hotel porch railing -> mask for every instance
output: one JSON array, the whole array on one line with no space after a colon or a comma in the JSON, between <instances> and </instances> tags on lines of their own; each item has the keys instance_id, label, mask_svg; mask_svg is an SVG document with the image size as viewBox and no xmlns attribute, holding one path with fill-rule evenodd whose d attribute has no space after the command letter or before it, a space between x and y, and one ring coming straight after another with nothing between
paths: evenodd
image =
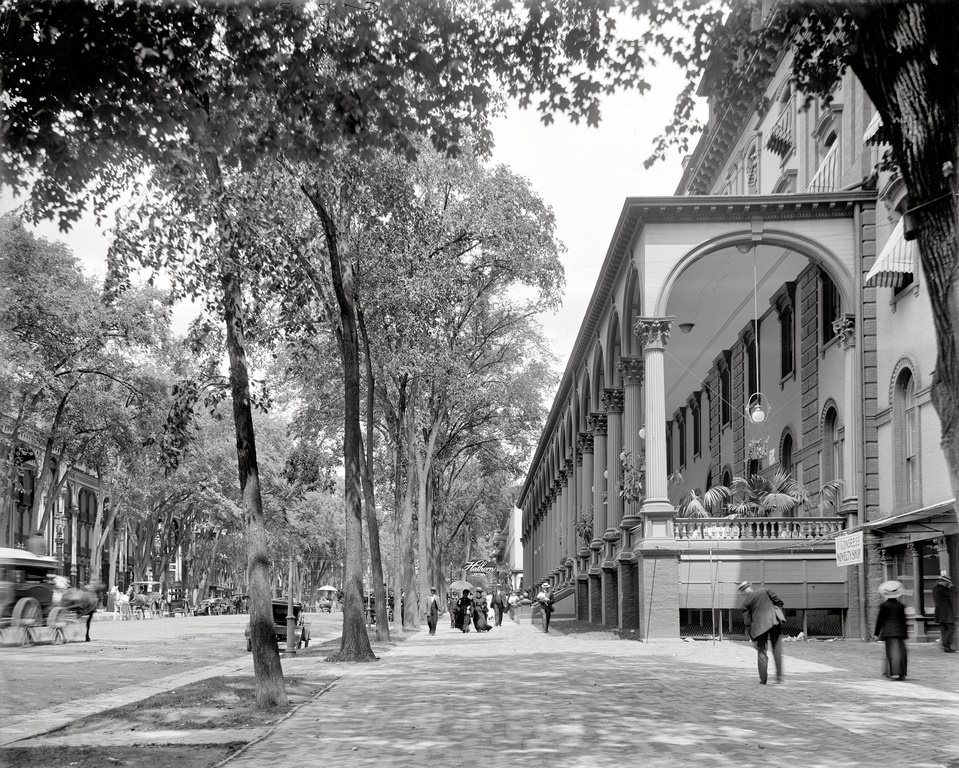
<instances>
[{"instance_id":1,"label":"hotel porch railing","mask_svg":"<svg viewBox=\"0 0 959 768\"><path fill-rule=\"evenodd\" d=\"M674 535L676 540L743 540L754 541L777 540L813 540L828 536L833 536L841 532L844 526L844 517L798 518L766 517L764 518L676 518L674 522Z\"/></svg>"},{"instance_id":2,"label":"hotel porch railing","mask_svg":"<svg viewBox=\"0 0 959 768\"><path fill-rule=\"evenodd\" d=\"M833 144L822 161L815 175L808 186L807 191L811 193L831 192L838 189L841 176L839 144L841 143L837 140Z\"/></svg>"}]
</instances>

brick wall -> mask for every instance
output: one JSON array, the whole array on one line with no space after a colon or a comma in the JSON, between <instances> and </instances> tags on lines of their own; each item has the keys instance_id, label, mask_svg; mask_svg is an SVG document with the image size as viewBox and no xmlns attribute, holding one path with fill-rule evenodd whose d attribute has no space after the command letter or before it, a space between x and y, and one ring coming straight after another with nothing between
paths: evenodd
<instances>
[{"instance_id":1,"label":"brick wall","mask_svg":"<svg viewBox=\"0 0 959 768\"><path fill-rule=\"evenodd\" d=\"M614 627L618 627L619 623L619 586L618 571L615 569L604 569L602 572L602 589L603 611L602 623L607 626Z\"/></svg>"},{"instance_id":2,"label":"brick wall","mask_svg":"<svg viewBox=\"0 0 959 768\"><path fill-rule=\"evenodd\" d=\"M679 597L678 591L679 577L678 558L675 552L644 552L639 563L639 588L642 600L640 611L640 632L643 640L672 639L680 637L678 601Z\"/></svg>"},{"instance_id":3,"label":"brick wall","mask_svg":"<svg viewBox=\"0 0 959 768\"><path fill-rule=\"evenodd\" d=\"M578 620L585 621L589 621L589 584L588 577L579 577L576 584L577 611L576 615Z\"/></svg>"},{"instance_id":4,"label":"brick wall","mask_svg":"<svg viewBox=\"0 0 959 768\"><path fill-rule=\"evenodd\" d=\"M619 625L624 629L639 629L639 623L638 567L635 562L622 562L620 566L619 576L622 598L620 613L621 620Z\"/></svg>"},{"instance_id":5,"label":"brick wall","mask_svg":"<svg viewBox=\"0 0 959 768\"><path fill-rule=\"evenodd\" d=\"M802 449L819 442L819 394L818 390L819 350L818 267L809 264L801 273L798 281L800 329L801 420L802 440ZM803 481L810 493L818 492L820 484L819 460L803 459Z\"/></svg>"},{"instance_id":6,"label":"brick wall","mask_svg":"<svg viewBox=\"0 0 959 768\"><path fill-rule=\"evenodd\" d=\"M706 380L706 384L709 393L708 408L708 425L710 466L713 470L714 483L719 484L716 468L721 465L721 391L719 370L714 366L710 370Z\"/></svg>"},{"instance_id":7,"label":"brick wall","mask_svg":"<svg viewBox=\"0 0 959 768\"><path fill-rule=\"evenodd\" d=\"M602 592L600 575L589 575L589 622L597 624L602 624Z\"/></svg>"},{"instance_id":8,"label":"brick wall","mask_svg":"<svg viewBox=\"0 0 959 768\"><path fill-rule=\"evenodd\" d=\"M864 522L878 518L879 506L879 474L878 429L875 422L878 406L877 314L877 288L864 288L862 294L862 368L864 440L863 450L864 494L863 504ZM876 255L875 226L875 210L871 208L862 212L862 261L861 266L863 283L874 262Z\"/></svg>"}]
</instances>

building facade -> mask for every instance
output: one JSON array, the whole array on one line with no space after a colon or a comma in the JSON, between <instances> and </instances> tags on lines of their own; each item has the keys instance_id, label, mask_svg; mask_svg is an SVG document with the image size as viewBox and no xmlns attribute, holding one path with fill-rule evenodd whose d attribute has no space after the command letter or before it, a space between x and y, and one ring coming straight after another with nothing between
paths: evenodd
<instances>
[{"instance_id":1,"label":"building facade","mask_svg":"<svg viewBox=\"0 0 959 768\"><path fill-rule=\"evenodd\" d=\"M710 102L710 119L672 198L627 198L519 499L525 574L554 583L558 603L583 620L638 631L644 639L741 634L736 584L745 579L774 589L785 601L791 634L867 637L881 580L903 580L917 639L935 636L931 591L941 569L959 577L955 510L929 389L935 361L934 328L913 241L906 240L901 220L905 191L897 174L877 171L883 150L881 123L859 83L847 73L828 104L806 100L792 87L788 52L756 68L768 82L760 104L718 104L706 73L700 91ZM792 477L806 498L798 507L757 491L762 515L728 517L729 509L690 518L688 500L736 483L736 477L753 478L752 487ZM836 566L835 538L849 532L863 532L866 549L862 565Z\"/></svg>"}]
</instances>

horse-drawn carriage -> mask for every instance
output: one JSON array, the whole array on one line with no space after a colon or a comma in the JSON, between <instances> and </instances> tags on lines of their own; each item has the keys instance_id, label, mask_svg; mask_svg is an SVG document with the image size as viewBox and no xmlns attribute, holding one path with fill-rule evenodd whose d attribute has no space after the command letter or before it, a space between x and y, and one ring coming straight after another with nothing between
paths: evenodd
<instances>
[{"instance_id":1,"label":"horse-drawn carriage","mask_svg":"<svg viewBox=\"0 0 959 768\"><path fill-rule=\"evenodd\" d=\"M57 575L59 566L56 558L38 555L21 549L0 548L0 631L5 642L8 636L21 645L28 645L41 640L45 629L49 630L49 639L56 644L67 641L69 628L78 623L80 616L93 616L99 596L87 590L68 589L68 582ZM89 620L86 627L89 638ZM63 581L58 587L57 580Z\"/></svg>"}]
</instances>

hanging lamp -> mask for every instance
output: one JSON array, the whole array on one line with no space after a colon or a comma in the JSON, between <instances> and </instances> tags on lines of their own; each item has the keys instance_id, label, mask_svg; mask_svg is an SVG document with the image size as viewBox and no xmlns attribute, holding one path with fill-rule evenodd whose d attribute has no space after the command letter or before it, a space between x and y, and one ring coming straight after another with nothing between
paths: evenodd
<instances>
[{"instance_id":1,"label":"hanging lamp","mask_svg":"<svg viewBox=\"0 0 959 768\"><path fill-rule=\"evenodd\" d=\"M759 348L758 286L756 244L754 241L751 246L753 258L753 288L754 310L754 353L755 377L757 391L751 394L747 401L744 409L746 418L754 424L758 425L765 422L770 413L770 404L765 395L761 392L760 383ZM742 250L742 246L738 246L741 252L747 252Z\"/></svg>"}]
</instances>

